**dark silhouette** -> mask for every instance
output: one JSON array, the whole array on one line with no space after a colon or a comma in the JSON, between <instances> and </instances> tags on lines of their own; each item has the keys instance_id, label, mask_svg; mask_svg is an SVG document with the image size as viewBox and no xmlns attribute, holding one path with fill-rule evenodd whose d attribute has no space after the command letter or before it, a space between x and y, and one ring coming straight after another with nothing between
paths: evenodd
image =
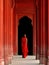
<instances>
[{"instance_id":1,"label":"dark silhouette","mask_svg":"<svg viewBox=\"0 0 49 65\"><path fill-rule=\"evenodd\" d=\"M22 38L25 33L28 39L28 50L29 50L28 54L31 55L33 54L33 28L32 23L31 25L32 20L26 16L22 17L19 21L18 32L18 54L21 55L22 54L21 43L21 38Z\"/></svg>"}]
</instances>

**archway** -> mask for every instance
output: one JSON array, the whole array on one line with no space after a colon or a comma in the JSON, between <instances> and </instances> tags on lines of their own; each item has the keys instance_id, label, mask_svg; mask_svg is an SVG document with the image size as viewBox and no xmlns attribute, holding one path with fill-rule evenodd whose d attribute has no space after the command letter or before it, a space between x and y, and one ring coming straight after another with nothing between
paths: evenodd
<instances>
[{"instance_id":1,"label":"archway","mask_svg":"<svg viewBox=\"0 0 49 65\"><path fill-rule=\"evenodd\" d=\"M19 20L18 33L18 55L21 55L22 54L21 47L21 39L24 34L26 34L28 39L28 47L29 51L28 55L33 55L33 27L31 23L32 21L29 17L25 16L24 16Z\"/></svg>"}]
</instances>

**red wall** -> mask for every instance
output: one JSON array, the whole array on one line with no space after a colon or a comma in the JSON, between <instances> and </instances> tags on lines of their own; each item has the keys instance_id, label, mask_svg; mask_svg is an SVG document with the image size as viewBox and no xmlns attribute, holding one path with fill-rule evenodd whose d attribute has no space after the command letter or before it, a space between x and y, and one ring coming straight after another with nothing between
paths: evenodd
<instances>
[{"instance_id":1,"label":"red wall","mask_svg":"<svg viewBox=\"0 0 49 65\"><path fill-rule=\"evenodd\" d=\"M17 52L18 54L18 31L19 19L24 16L27 16L32 19L33 31L33 54L36 55L36 9L34 5L34 2L30 3L29 1L28 3L22 2L24 3L20 2L17 2L16 5L16 40ZM32 3L33 3L33 4L32 5Z\"/></svg>"}]
</instances>

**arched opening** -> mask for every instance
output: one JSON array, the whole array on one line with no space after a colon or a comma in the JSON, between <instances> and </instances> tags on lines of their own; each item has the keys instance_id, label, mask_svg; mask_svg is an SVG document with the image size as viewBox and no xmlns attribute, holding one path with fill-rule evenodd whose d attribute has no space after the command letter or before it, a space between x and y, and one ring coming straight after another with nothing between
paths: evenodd
<instances>
[{"instance_id":1,"label":"arched opening","mask_svg":"<svg viewBox=\"0 0 49 65\"><path fill-rule=\"evenodd\" d=\"M18 33L18 55L21 55L22 54L21 47L21 39L24 34L26 34L26 35L28 39L28 48L29 52L28 55L33 55L33 27L31 23L32 21L29 17L25 16L24 16L19 20Z\"/></svg>"}]
</instances>

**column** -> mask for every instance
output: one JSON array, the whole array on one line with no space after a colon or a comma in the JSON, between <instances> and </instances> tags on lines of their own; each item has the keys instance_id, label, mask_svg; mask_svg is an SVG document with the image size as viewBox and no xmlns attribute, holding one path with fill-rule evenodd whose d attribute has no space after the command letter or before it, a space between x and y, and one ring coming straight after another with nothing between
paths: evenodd
<instances>
[{"instance_id":1,"label":"column","mask_svg":"<svg viewBox=\"0 0 49 65\"><path fill-rule=\"evenodd\" d=\"M39 52L40 63L44 64L45 62L45 47L46 49L45 44L45 38L46 40L45 35L45 1L41 0L40 2L40 6L39 10L40 8L39 12L40 11L39 15L40 17L40 21L39 19L40 25L39 24L40 29L39 32L40 36L39 34L40 37L39 48L40 49Z\"/></svg>"},{"instance_id":2,"label":"column","mask_svg":"<svg viewBox=\"0 0 49 65\"><path fill-rule=\"evenodd\" d=\"M4 44L3 39L3 13L4 9L3 4L3 0L0 0L0 65L4 65L4 45L3 42Z\"/></svg>"},{"instance_id":3,"label":"column","mask_svg":"<svg viewBox=\"0 0 49 65\"><path fill-rule=\"evenodd\" d=\"M4 35L4 39L5 37L4 42L5 40L4 46L5 50L4 48L5 54L4 53L5 58L5 65L9 63L11 59L13 51L12 53L12 44L11 39L12 41L11 37L12 39L11 35L12 37L12 30L11 29L12 25L11 14L12 14L11 9L11 4L10 0L5 0L5 13L4 11L5 15L4 17L5 17L4 29L5 27L4 32L5 30Z\"/></svg>"},{"instance_id":4,"label":"column","mask_svg":"<svg viewBox=\"0 0 49 65\"><path fill-rule=\"evenodd\" d=\"M45 58L46 60L45 55L45 49L46 49L45 45L46 47L45 42L46 38L45 37L45 0L43 0L43 6L42 10L43 14L42 12L43 16L42 14L43 18L43 21L42 26L43 24L42 32L43 30L42 35L42 63L45 63Z\"/></svg>"},{"instance_id":5,"label":"column","mask_svg":"<svg viewBox=\"0 0 49 65\"><path fill-rule=\"evenodd\" d=\"M36 59L39 59L39 49L40 51L39 46L39 4L36 8Z\"/></svg>"},{"instance_id":6,"label":"column","mask_svg":"<svg viewBox=\"0 0 49 65\"><path fill-rule=\"evenodd\" d=\"M46 46L45 52L45 56L46 60L45 61L45 65L48 65L48 25L49 27L48 22L48 0L45 0L45 46L46 44L45 48Z\"/></svg>"},{"instance_id":7,"label":"column","mask_svg":"<svg viewBox=\"0 0 49 65\"><path fill-rule=\"evenodd\" d=\"M42 56L44 55L42 54L43 48L43 0L41 0L40 3L41 3L40 6L40 11L41 9L40 14L40 21L39 21L41 26L41 30L40 33L41 31L40 40L40 62L41 64L43 60Z\"/></svg>"},{"instance_id":8,"label":"column","mask_svg":"<svg viewBox=\"0 0 49 65\"><path fill-rule=\"evenodd\" d=\"M34 9L33 20L33 55L36 55L36 11Z\"/></svg>"},{"instance_id":9,"label":"column","mask_svg":"<svg viewBox=\"0 0 49 65\"><path fill-rule=\"evenodd\" d=\"M41 1L39 1L39 58L40 60L40 56L41 48Z\"/></svg>"},{"instance_id":10,"label":"column","mask_svg":"<svg viewBox=\"0 0 49 65\"><path fill-rule=\"evenodd\" d=\"M13 21L14 23L13 18L13 8L11 8L11 54L13 57Z\"/></svg>"},{"instance_id":11,"label":"column","mask_svg":"<svg viewBox=\"0 0 49 65\"><path fill-rule=\"evenodd\" d=\"M16 5L15 5L13 13L13 54L16 55L17 48L16 47Z\"/></svg>"},{"instance_id":12,"label":"column","mask_svg":"<svg viewBox=\"0 0 49 65\"><path fill-rule=\"evenodd\" d=\"M49 65L49 0L48 1L48 65Z\"/></svg>"}]
</instances>

